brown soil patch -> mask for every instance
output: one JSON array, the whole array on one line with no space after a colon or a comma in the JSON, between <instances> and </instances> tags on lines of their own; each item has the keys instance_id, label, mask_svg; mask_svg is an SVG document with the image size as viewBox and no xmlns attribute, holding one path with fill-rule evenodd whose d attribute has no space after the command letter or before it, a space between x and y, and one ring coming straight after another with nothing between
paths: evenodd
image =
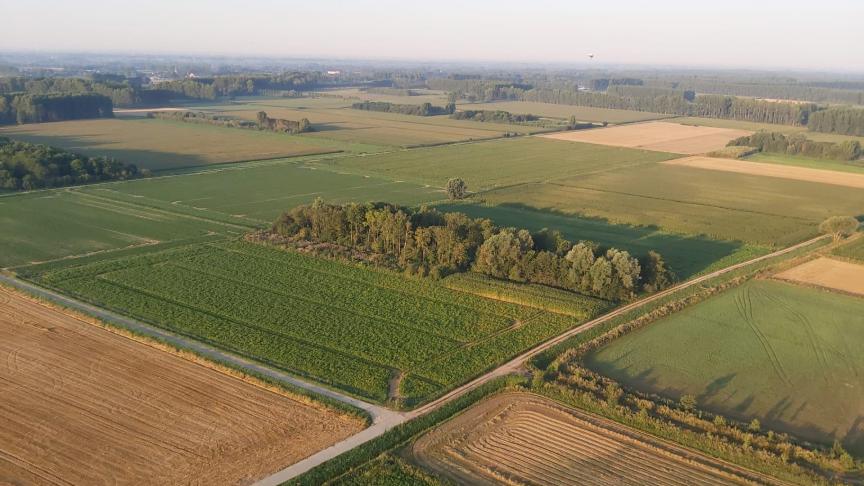
<instances>
[{"instance_id":1,"label":"brown soil patch","mask_svg":"<svg viewBox=\"0 0 864 486\"><path fill-rule=\"evenodd\" d=\"M775 278L832 289L864 296L864 265L822 257L821 257L776 274Z\"/></svg>"},{"instance_id":2,"label":"brown soil patch","mask_svg":"<svg viewBox=\"0 0 864 486\"><path fill-rule=\"evenodd\" d=\"M650 438L623 426L592 415L564 407L546 398L524 393L508 393L498 395L475 406L421 438L415 443L411 451L415 461L443 476L462 484L539 484L560 485L581 484L604 485L637 484L672 485L711 485L746 484L758 477L732 466L667 443Z\"/></svg>"},{"instance_id":3,"label":"brown soil patch","mask_svg":"<svg viewBox=\"0 0 864 486\"><path fill-rule=\"evenodd\" d=\"M266 389L88 323L0 287L0 484L247 484L319 451L362 429L361 421L317 405Z\"/></svg>"},{"instance_id":4,"label":"brown soil patch","mask_svg":"<svg viewBox=\"0 0 864 486\"><path fill-rule=\"evenodd\" d=\"M753 133L744 130L699 126L684 125L668 122L649 122L608 128L554 133L541 136L553 139L632 148L639 148L649 150L685 154L700 154L724 148L730 140Z\"/></svg>"},{"instance_id":5,"label":"brown soil patch","mask_svg":"<svg viewBox=\"0 0 864 486\"><path fill-rule=\"evenodd\" d=\"M864 188L864 174L851 173L767 163L721 158L700 157L696 156L667 161L663 164L676 165L704 169L747 174L828 184L856 188Z\"/></svg>"}]
</instances>

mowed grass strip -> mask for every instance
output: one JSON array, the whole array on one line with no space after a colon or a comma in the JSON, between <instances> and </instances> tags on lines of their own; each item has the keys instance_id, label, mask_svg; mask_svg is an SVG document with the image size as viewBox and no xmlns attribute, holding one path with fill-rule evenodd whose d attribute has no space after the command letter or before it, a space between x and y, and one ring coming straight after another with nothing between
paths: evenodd
<instances>
[{"instance_id":1,"label":"mowed grass strip","mask_svg":"<svg viewBox=\"0 0 864 486\"><path fill-rule=\"evenodd\" d=\"M526 138L507 139L411 150L358 158L348 158L324 162L334 167L355 173L374 174L394 179L403 180L442 187L450 177L461 177L466 181L470 190L475 191L520 183L545 181L611 169L652 163L670 159L674 155L634 149L568 142L530 137Z\"/></svg>"},{"instance_id":2,"label":"mowed grass strip","mask_svg":"<svg viewBox=\"0 0 864 486\"><path fill-rule=\"evenodd\" d=\"M415 402L443 388L454 386L491 366L600 312L604 307L591 300L574 300L573 317L450 289L434 281L407 278L384 271L353 266L254 244L234 241L174 248L161 252L53 269L34 277L37 281L106 307L314 379L376 401L387 400L389 378L397 369L411 377L406 384L406 396ZM584 311L577 310L578 301L587 305Z\"/></svg>"},{"instance_id":3,"label":"mowed grass strip","mask_svg":"<svg viewBox=\"0 0 864 486\"><path fill-rule=\"evenodd\" d=\"M339 148L318 145L312 140L281 134L252 130L237 129L165 120L140 118L82 120L24 125L0 129L0 136L58 147L92 156L107 156L148 169L157 170L249 160L263 159L331 152Z\"/></svg>"},{"instance_id":4,"label":"mowed grass strip","mask_svg":"<svg viewBox=\"0 0 864 486\"><path fill-rule=\"evenodd\" d=\"M752 281L618 339L590 355L586 361L589 367L637 389L677 398L684 394L693 394L701 407L745 420L756 418L773 430L790 432L801 438L829 444L836 438L855 454L864 454L864 428L859 421L864 405L864 389L859 378L864 370L864 356L854 344L864 341L864 328L861 324L864 299L773 281Z\"/></svg>"}]
</instances>

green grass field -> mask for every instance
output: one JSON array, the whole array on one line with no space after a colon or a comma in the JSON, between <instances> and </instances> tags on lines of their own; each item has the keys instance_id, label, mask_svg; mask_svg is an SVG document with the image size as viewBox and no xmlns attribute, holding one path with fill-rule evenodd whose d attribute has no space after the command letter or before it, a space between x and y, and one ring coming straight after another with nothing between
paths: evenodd
<instances>
[{"instance_id":1,"label":"green grass field","mask_svg":"<svg viewBox=\"0 0 864 486\"><path fill-rule=\"evenodd\" d=\"M560 212L534 209L517 203L492 206L477 204L460 204L446 203L435 206L443 210L463 212L472 216L488 218L500 226L524 227L534 231L546 228L559 230L570 241L590 240L606 246L622 249L639 256L646 255L651 249L659 252L680 279L684 279L763 254L768 251L767 247L744 244L740 242L719 240L683 234L670 233L654 227L613 224L603 219L583 217Z\"/></svg>"},{"instance_id":2,"label":"green grass field","mask_svg":"<svg viewBox=\"0 0 864 486\"><path fill-rule=\"evenodd\" d=\"M442 187L450 177L462 177L467 183L470 191L475 191L521 183L543 181L591 173L667 160L676 156L664 153L531 137L527 138L505 139L461 145L454 145L396 152L359 158L347 158L325 162L339 169L363 174L372 173L385 177Z\"/></svg>"},{"instance_id":3,"label":"green grass field","mask_svg":"<svg viewBox=\"0 0 864 486\"><path fill-rule=\"evenodd\" d=\"M617 124L660 119L669 117L669 115L647 112L587 107L537 102L515 101L498 101L485 103L459 103L457 107L460 110L502 110L517 114L531 114L544 117L567 119L571 116L575 116L579 121L592 122L607 122L611 124Z\"/></svg>"},{"instance_id":4,"label":"green grass field","mask_svg":"<svg viewBox=\"0 0 864 486\"><path fill-rule=\"evenodd\" d=\"M352 148L332 143L317 143L313 140L281 134L172 121L133 117L126 118L83 120L25 125L0 129L0 136L59 147L93 156L109 156L140 167L156 170L250 160L263 159L329 152Z\"/></svg>"},{"instance_id":5,"label":"green grass field","mask_svg":"<svg viewBox=\"0 0 864 486\"><path fill-rule=\"evenodd\" d=\"M684 394L695 394L699 406L747 421L754 417L773 430L790 432L799 437L827 444L838 438L852 453L864 454L864 356L856 343L864 342L864 326L860 317L864 311L864 299L773 281L754 281L719 295L616 340L586 358L589 367L637 389L677 398Z\"/></svg>"},{"instance_id":6,"label":"green grass field","mask_svg":"<svg viewBox=\"0 0 864 486\"><path fill-rule=\"evenodd\" d=\"M593 173L546 183L518 185L484 193L479 197L491 205L520 204L537 209L604 219L617 224L656 226L666 231L678 234L703 235L711 239L739 241L762 246L785 246L816 235L819 222L832 215L861 214L864 207L857 196L859 190L840 186L659 164L644 164L639 166Z\"/></svg>"},{"instance_id":7,"label":"green grass field","mask_svg":"<svg viewBox=\"0 0 864 486\"><path fill-rule=\"evenodd\" d=\"M864 238L859 235L857 238L850 242L836 248L833 252L835 255L856 260L864 261Z\"/></svg>"},{"instance_id":8,"label":"green grass field","mask_svg":"<svg viewBox=\"0 0 864 486\"><path fill-rule=\"evenodd\" d=\"M443 194L435 189L377 178L343 174L308 168L298 162L284 161L232 165L194 173L31 193L0 196L0 223L4 230L0 243L0 268L100 251L115 250L130 246L197 237L212 232L228 235L237 235L267 224L285 209L322 197L329 201L388 201L411 205L443 198Z\"/></svg>"},{"instance_id":9,"label":"green grass field","mask_svg":"<svg viewBox=\"0 0 864 486\"><path fill-rule=\"evenodd\" d=\"M390 379L398 372L406 374L401 389L405 399L411 403L462 382L537 343L590 318L608 306L600 301L574 295L574 312L567 316L453 290L435 281L405 278L387 272L363 268L243 242L221 241L174 248L113 259L50 266L30 275L32 279L83 299L310 378L381 403L387 399Z\"/></svg>"}]
</instances>

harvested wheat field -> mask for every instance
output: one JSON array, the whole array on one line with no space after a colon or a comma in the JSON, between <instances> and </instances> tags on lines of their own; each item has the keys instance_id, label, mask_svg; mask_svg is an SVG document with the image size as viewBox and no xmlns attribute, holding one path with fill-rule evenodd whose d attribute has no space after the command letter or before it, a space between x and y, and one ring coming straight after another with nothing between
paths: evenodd
<instances>
[{"instance_id":1,"label":"harvested wheat field","mask_svg":"<svg viewBox=\"0 0 864 486\"><path fill-rule=\"evenodd\" d=\"M526 393L505 393L484 401L419 439L412 448L413 459L424 467L458 483L473 484L532 484L555 485L587 484L598 485L643 484L662 485L710 485L747 484L766 481L764 477L649 437L604 419L562 406L546 398Z\"/></svg>"},{"instance_id":2,"label":"harvested wheat field","mask_svg":"<svg viewBox=\"0 0 864 486\"><path fill-rule=\"evenodd\" d=\"M819 169L732 159L697 156L664 161L665 164L728 172L821 183L863 189L864 185L864 174L860 174Z\"/></svg>"},{"instance_id":3,"label":"harvested wheat field","mask_svg":"<svg viewBox=\"0 0 864 486\"><path fill-rule=\"evenodd\" d=\"M248 484L349 436L363 427L360 420L275 392L107 330L0 288L0 484Z\"/></svg>"},{"instance_id":4,"label":"harvested wheat field","mask_svg":"<svg viewBox=\"0 0 864 486\"><path fill-rule=\"evenodd\" d=\"M864 265L822 257L807 262L777 274L774 278L800 283L807 284L864 296Z\"/></svg>"},{"instance_id":5,"label":"harvested wheat field","mask_svg":"<svg viewBox=\"0 0 864 486\"><path fill-rule=\"evenodd\" d=\"M668 122L647 122L607 128L553 133L541 137L562 140L641 149L682 154L702 154L725 147L729 141L753 133L745 130L685 125Z\"/></svg>"}]
</instances>

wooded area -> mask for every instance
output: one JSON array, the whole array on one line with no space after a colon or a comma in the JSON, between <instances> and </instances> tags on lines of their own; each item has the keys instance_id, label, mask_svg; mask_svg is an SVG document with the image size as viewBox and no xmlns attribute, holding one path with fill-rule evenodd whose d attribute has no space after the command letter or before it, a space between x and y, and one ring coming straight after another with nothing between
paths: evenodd
<instances>
[{"instance_id":1,"label":"wooded area","mask_svg":"<svg viewBox=\"0 0 864 486\"><path fill-rule=\"evenodd\" d=\"M377 101L364 101L352 104L352 108L360 110L385 112L419 116L428 116L450 114L455 113L455 104L451 103L444 107L434 106L429 102L417 105L407 104L399 104Z\"/></svg>"},{"instance_id":2,"label":"wooded area","mask_svg":"<svg viewBox=\"0 0 864 486\"><path fill-rule=\"evenodd\" d=\"M315 203L296 207L282 214L273 225L272 233L297 241L334 244L351 250L370 253L378 257L373 261L409 274L439 278L455 272L473 271L501 279L545 285L611 300L630 300L642 291L654 291L668 286L675 278L659 254L652 251L638 260L625 251L612 248L603 248L592 242L582 241L574 245L557 231L543 230L533 233L523 229L497 227L488 219L470 217L459 212L443 213L424 207L417 211L387 203L331 205L318 199Z\"/></svg>"},{"instance_id":3,"label":"wooded area","mask_svg":"<svg viewBox=\"0 0 864 486\"><path fill-rule=\"evenodd\" d=\"M141 171L134 165L123 163L109 157L88 157L45 145L16 141L0 137L0 188L15 190L30 190L48 187L55 187L109 180L120 180L149 175L146 170Z\"/></svg>"},{"instance_id":4,"label":"wooded area","mask_svg":"<svg viewBox=\"0 0 864 486\"><path fill-rule=\"evenodd\" d=\"M110 98L99 94L91 93L81 93L79 94L47 94L43 95L33 94L0 95L0 124L49 122L80 119L113 117L113 106Z\"/></svg>"},{"instance_id":5,"label":"wooded area","mask_svg":"<svg viewBox=\"0 0 864 486\"><path fill-rule=\"evenodd\" d=\"M728 146L747 147L752 147L762 152L781 153L792 155L800 155L813 158L846 161L856 160L863 155L861 145L857 140L845 141L840 143L820 142L807 139L804 135L799 134L787 136L781 133L762 131L730 141Z\"/></svg>"}]
</instances>

